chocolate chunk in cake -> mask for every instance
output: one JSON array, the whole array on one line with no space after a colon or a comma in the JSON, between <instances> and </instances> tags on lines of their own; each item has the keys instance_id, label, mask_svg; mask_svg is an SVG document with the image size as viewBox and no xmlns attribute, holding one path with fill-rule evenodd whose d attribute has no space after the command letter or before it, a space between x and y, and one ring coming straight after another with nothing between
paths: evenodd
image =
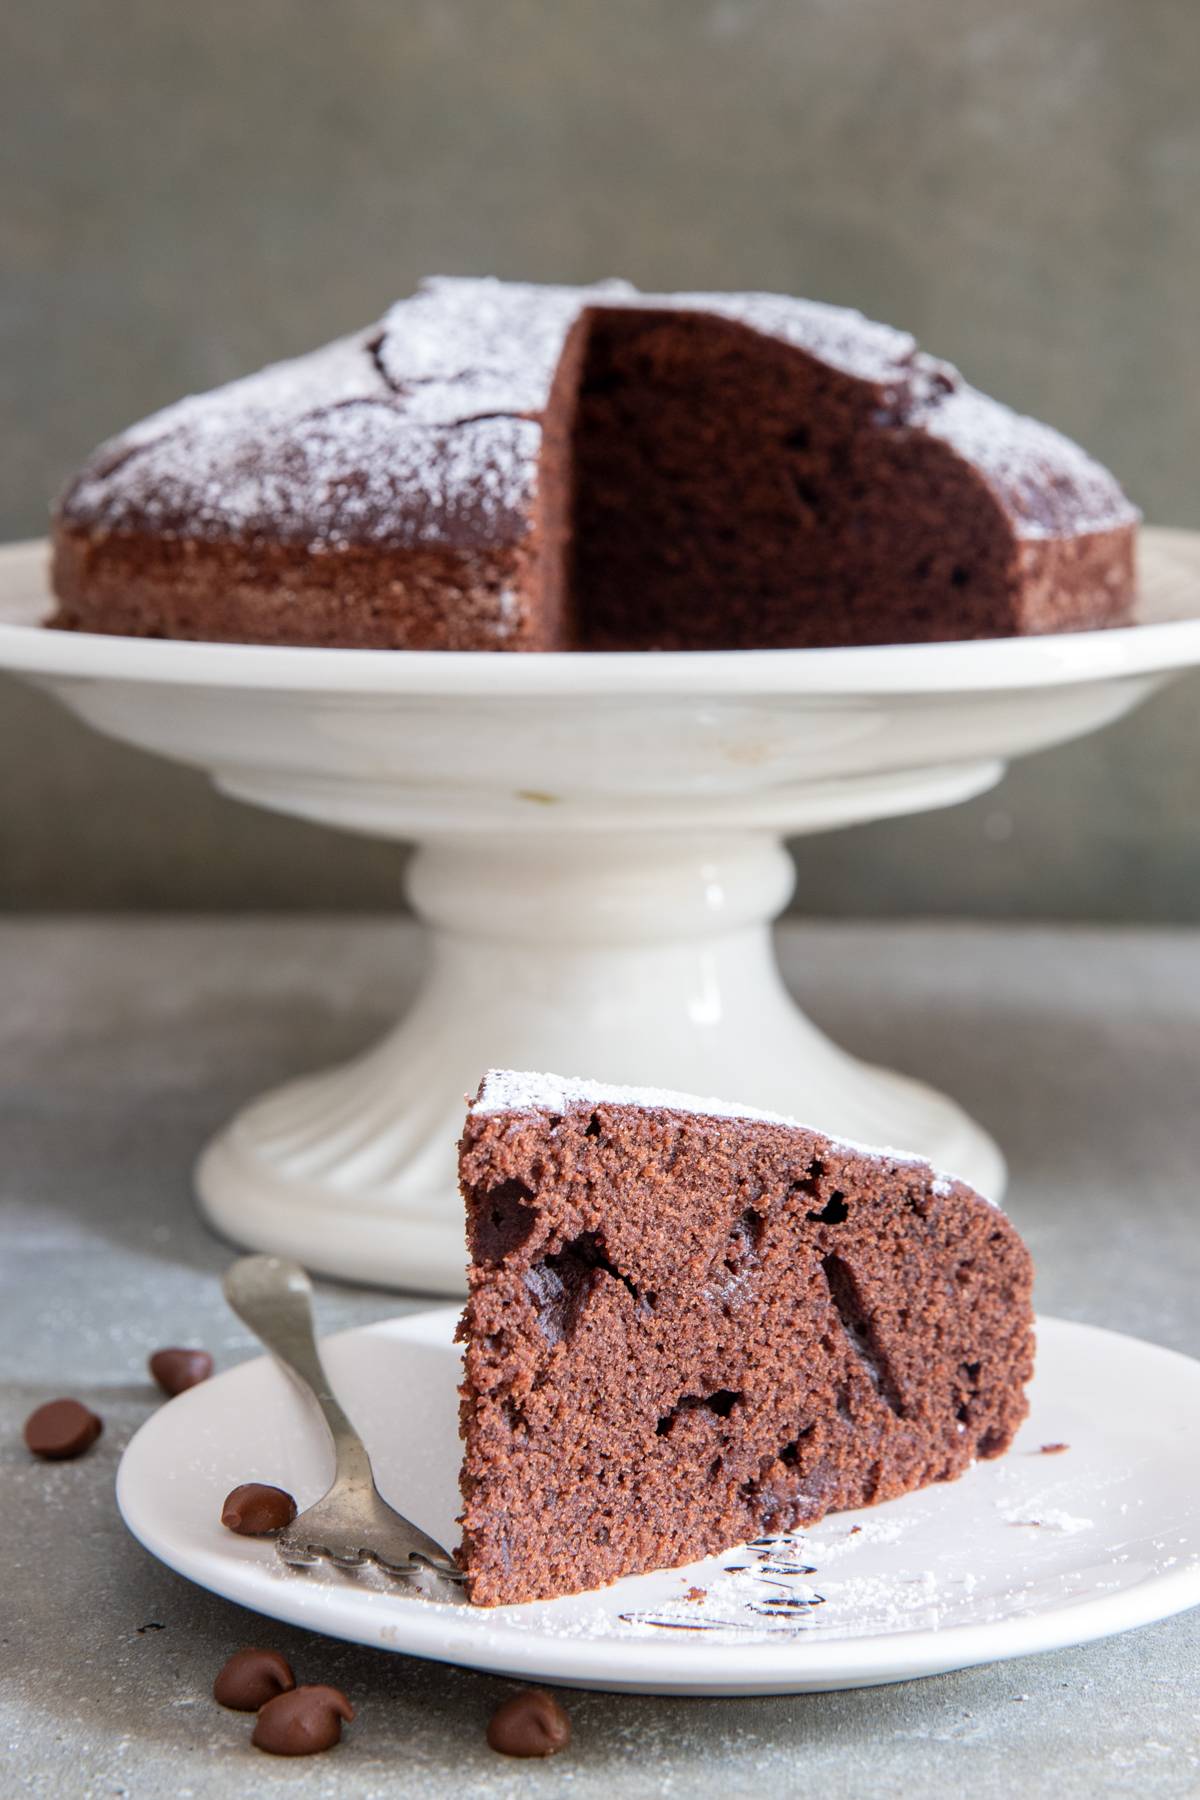
<instances>
[{"instance_id":1,"label":"chocolate chunk in cake","mask_svg":"<svg viewBox=\"0 0 1200 1800\"><path fill-rule=\"evenodd\" d=\"M986 637L1113 624L1131 610L1135 513L1110 475L1067 439L981 395L909 337L847 309L762 293L645 296L621 282L578 288L439 278L358 335L166 409L100 447L67 490L55 532L56 627L136 635L410 649L695 648L815 646Z\"/></svg>"},{"instance_id":2,"label":"chocolate chunk in cake","mask_svg":"<svg viewBox=\"0 0 1200 1800\"><path fill-rule=\"evenodd\" d=\"M974 1458L1002 1454L1027 1410L1023 1389L1033 1365L1030 1256L1005 1215L966 1186L913 1157L853 1146L786 1119L682 1095L495 1071L486 1078L468 1115L459 1154L471 1260L463 1339L463 1561L472 1601L488 1606L589 1589L639 1571L674 1565L961 1474Z\"/></svg>"}]
</instances>

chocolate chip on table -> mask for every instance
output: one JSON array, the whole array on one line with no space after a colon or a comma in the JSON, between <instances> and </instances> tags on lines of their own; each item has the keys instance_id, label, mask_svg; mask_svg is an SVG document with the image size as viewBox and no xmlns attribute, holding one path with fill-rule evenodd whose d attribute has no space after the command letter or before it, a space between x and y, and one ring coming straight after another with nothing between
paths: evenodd
<instances>
[{"instance_id":1,"label":"chocolate chip on table","mask_svg":"<svg viewBox=\"0 0 1200 1800\"><path fill-rule=\"evenodd\" d=\"M493 1750L513 1757L545 1757L567 1748L571 1738L571 1726L567 1714L549 1692L543 1689L526 1689L513 1696L499 1707L490 1720L487 1731L487 1742Z\"/></svg>"},{"instance_id":2,"label":"chocolate chip on table","mask_svg":"<svg viewBox=\"0 0 1200 1800\"><path fill-rule=\"evenodd\" d=\"M214 1699L223 1706L237 1711L257 1711L269 1701L284 1693L294 1690L296 1685L292 1669L284 1657L277 1651L259 1648L245 1648L234 1653L223 1666L216 1678L213 1688Z\"/></svg>"},{"instance_id":3,"label":"chocolate chip on table","mask_svg":"<svg viewBox=\"0 0 1200 1800\"><path fill-rule=\"evenodd\" d=\"M64 1398L44 1403L29 1416L24 1425L24 1439L28 1448L35 1456L47 1460L64 1460L80 1456L94 1444L103 1430L103 1421L81 1403L71 1398Z\"/></svg>"},{"instance_id":4,"label":"chocolate chip on table","mask_svg":"<svg viewBox=\"0 0 1200 1800\"><path fill-rule=\"evenodd\" d=\"M221 1513L221 1523L238 1535L261 1536L274 1534L290 1524L297 1515L296 1503L290 1494L277 1487L251 1481L236 1487L226 1496Z\"/></svg>"},{"instance_id":5,"label":"chocolate chip on table","mask_svg":"<svg viewBox=\"0 0 1200 1800\"><path fill-rule=\"evenodd\" d=\"M213 1359L210 1353L202 1349L167 1347L154 1352L148 1360L149 1372L167 1397L173 1397L209 1378L213 1371Z\"/></svg>"},{"instance_id":6,"label":"chocolate chip on table","mask_svg":"<svg viewBox=\"0 0 1200 1800\"><path fill-rule=\"evenodd\" d=\"M260 1709L251 1740L253 1745L271 1754L289 1756L314 1754L331 1748L340 1741L342 1721L351 1722L355 1716L354 1709L345 1694L333 1687L321 1685L302 1685L268 1700Z\"/></svg>"}]
</instances>

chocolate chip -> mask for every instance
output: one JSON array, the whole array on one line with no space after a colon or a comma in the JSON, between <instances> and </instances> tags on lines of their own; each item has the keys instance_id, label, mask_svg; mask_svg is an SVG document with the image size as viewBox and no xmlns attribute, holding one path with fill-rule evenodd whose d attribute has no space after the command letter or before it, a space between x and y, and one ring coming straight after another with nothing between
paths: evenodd
<instances>
[{"instance_id":1,"label":"chocolate chip","mask_svg":"<svg viewBox=\"0 0 1200 1800\"><path fill-rule=\"evenodd\" d=\"M271 1535L281 1530L293 1521L297 1513L296 1503L290 1494L278 1487L253 1482L239 1485L227 1495L222 1507L221 1522L230 1530L240 1535L253 1536Z\"/></svg>"},{"instance_id":2,"label":"chocolate chip","mask_svg":"<svg viewBox=\"0 0 1200 1800\"><path fill-rule=\"evenodd\" d=\"M213 1373L213 1358L206 1350L169 1347L158 1350L149 1358L148 1367L153 1378L168 1397L173 1397L207 1379Z\"/></svg>"},{"instance_id":3,"label":"chocolate chip","mask_svg":"<svg viewBox=\"0 0 1200 1800\"><path fill-rule=\"evenodd\" d=\"M566 1748L570 1744L571 1728L568 1716L549 1692L543 1689L527 1689L520 1692L501 1705L493 1715L487 1728L487 1742L493 1750L514 1757L546 1757Z\"/></svg>"},{"instance_id":4,"label":"chocolate chip","mask_svg":"<svg viewBox=\"0 0 1200 1800\"><path fill-rule=\"evenodd\" d=\"M351 1722L355 1716L353 1706L342 1692L330 1686L302 1685L269 1700L261 1707L251 1740L254 1746L271 1754L287 1756L314 1754L331 1748L340 1741L342 1721Z\"/></svg>"},{"instance_id":5,"label":"chocolate chip","mask_svg":"<svg viewBox=\"0 0 1200 1800\"><path fill-rule=\"evenodd\" d=\"M100 1436L103 1428L103 1421L78 1401L67 1397L43 1404L30 1415L24 1424L24 1441L35 1456L48 1460L63 1460L78 1457L91 1447Z\"/></svg>"},{"instance_id":6,"label":"chocolate chip","mask_svg":"<svg viewBox=\"0 0 1200 1800\"><path fill-rule=\"evenodd\" d=\"M218 1703L233 1710L257 1711L271 1699L295 1689L296 1685L292 1669L284 1657L276 1651L258 1648L245 1648L233 1654L218 1673L213 1688L213 1694Z\"/></svg>"}]
</instances>

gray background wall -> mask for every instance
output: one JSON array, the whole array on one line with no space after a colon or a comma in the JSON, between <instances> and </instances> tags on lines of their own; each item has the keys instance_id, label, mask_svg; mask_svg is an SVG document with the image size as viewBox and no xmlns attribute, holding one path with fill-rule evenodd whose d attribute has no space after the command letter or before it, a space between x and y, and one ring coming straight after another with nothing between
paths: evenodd
<instances>
[{"instance_id":1,"label":"gray background wall","mask_svg":"<svg viewBox=\"0 0 1200 1800\"><path fill-rule=\"evenodd\" d=\"M987 389L1073 433L1116 469L1151 520L1200 527L1196 472L1200 379L1200 6L1188 0L315 0L43 0L7 11L0 62L0 125L8 167L0 195L0 535L40 534L48 498L94 441L148 409L364 323L430 270L577 280L617 272L648 286L768 287L846 302L907 327ZM816 912L959 912L1179 920L1200 918L1198 681L1189 679L1117 729L1019 768L999 791L962 809L814 840L804 847L798 905ZM285 822L216 799L199 778L99 742L40 699L6 683L0 691L0 906L365 906L394 903L400 852Z\"/></svg>"}]
</instances>

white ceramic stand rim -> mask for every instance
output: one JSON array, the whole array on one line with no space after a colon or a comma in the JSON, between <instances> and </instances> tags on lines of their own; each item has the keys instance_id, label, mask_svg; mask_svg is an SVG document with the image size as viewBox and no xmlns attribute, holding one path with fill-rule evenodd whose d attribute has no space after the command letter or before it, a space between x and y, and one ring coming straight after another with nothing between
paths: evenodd
<instances>
[{"instance_id":1,"label":"white ceramic stand rim","mask_svg":"<svg viewBox=\"0 0 1200 1800\"><path fill-rule=\"evenodd\" d=\"M1200 663L1200 552L1191 533L1145 534L1142 622L1128 629L1036 639L822 651L539 657L320 650L158 642L41 632L34 623L47 609L42 546L0 550L0 664L26 675L103 732L207 770L223 790L255 805L420 845L408 872L412 902L430 930L426 978L405 1020L380 1044L344 1068L298 1080L244 1110L202 1156L196 1181L207 1216L238 1243L289 1253L330 1274L446 1294L462 1290L464 1250L453 1158L465 1098L488 1066L507 1065L710 1094L796 1115L839 1135L914 1150L998 1195L1004 1167L994 1143L949 1100L904 1077L864 1066L828 1042L791 1002L775 965L769 927L792 889L782 838L961 801L995 783L1009 758L1066 740L1118 718L1175 672Z\"/></svg>"},{"instance_id":2,"label":"white ceramic stand rim","mask_svg":"<svg viewBox=\"0 0 1200 1800\"><path fill-rule=\"evenodd\" d=\"M492 652L411 652L193 642L33 630L52 608L48 587L49 547L42 539L0 545L0 668L23 674L301 692L337 691L377 695L521 697L653 694L953 694L1068 684L1189 667L1200 653L1200 616L1195 607L1195 586L1200 573L1200 532L1145 526L1141 533L1142 586L1157 588L1133 625L1105 630L1002 639L801 650L499 654Z\"/></svg>"}]
</instances>

